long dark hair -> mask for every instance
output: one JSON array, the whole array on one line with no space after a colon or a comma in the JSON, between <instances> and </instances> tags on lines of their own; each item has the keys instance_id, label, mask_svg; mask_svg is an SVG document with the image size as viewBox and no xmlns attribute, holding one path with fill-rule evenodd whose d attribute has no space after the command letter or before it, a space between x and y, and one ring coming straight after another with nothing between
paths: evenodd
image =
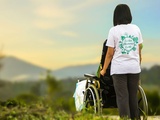
<instances>
[{"instance_id":1,"label":"long dark hair","mask_svg":"<svg viewBox=\"0 0 160 120\"><path fill-rule=\"evenodd\" d=\"M114 11L113 22L114 26L122 24L128 24L132 22L132 17L130 9L128 5L124 4L121 4L117 5Z\"/></svg>"}]
</instances>

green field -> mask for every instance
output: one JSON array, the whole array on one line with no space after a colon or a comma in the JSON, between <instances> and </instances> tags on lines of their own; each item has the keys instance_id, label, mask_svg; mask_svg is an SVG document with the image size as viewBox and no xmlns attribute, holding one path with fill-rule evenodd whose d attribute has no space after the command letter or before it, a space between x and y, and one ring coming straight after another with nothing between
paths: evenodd
<instances>
[{"instance_id":1,"label":"green field","mask_svg":"<svg viewBox=\"0 0 160 120\"><path fill-rule=\"evenodd\" d=\"M97 116L93 114L89 113L81 112L76 112L75 107L74 99L73 96L76 86L77 78L70 78L63 80L58 80L52 76L48 75L45 76L47 77L43 80L36 81L32 82L31 81L23 82L12 82L0 81L0 120L73 120L71 119L78 120L90 119L94 120L113 119L107 117ZM149 115L154 116L160 115L160 94L159 73L157 67L153 67L152 71L157 74L152 75L149 70L143 70L141 80L142 84L141 85L144 89L147 97L149 108ZM111 110L105 112L105 115L113 115L116 113ZM156 69L156 71L153 70Z\"/></svg>"}]
</instances>

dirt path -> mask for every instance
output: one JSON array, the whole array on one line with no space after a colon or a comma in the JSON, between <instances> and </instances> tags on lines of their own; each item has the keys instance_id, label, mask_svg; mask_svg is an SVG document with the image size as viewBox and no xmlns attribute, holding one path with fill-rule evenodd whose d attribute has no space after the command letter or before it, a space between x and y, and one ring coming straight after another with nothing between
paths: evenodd
<instances>
[{"instance_id":1,"label":"dirt path","mask_svg":"<svg viewBox=\"0 0 160 120\"><path fill-rule=\"evenodd\" d=\"M148 116L148 119L146 120L160 120L160 116ZM112 119L110 120L119 120L119 117L117 116L105 116Z\"/></svg>"},{"instance_id":2,"label":"dirt path","mask_svg":"<svg viewBox=\"0 0 160 120\"><path fill-rule=\"evenodd\" d=\"M149 115L148 120L160 120L160 116L150 116Z\"/></svg>"}]
</instances>

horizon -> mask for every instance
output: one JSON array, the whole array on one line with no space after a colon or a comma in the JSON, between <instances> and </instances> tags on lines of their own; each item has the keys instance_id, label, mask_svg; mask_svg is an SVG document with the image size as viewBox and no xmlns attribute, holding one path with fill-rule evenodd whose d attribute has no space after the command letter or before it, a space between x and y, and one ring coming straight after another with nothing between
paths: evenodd
<instances>
[{"instance_id":1,"label":"horizon","mask_svg":"<svg viewBox=\"0 0 160 120\"><path fill-rule=\"evenodd\" d=\"M99 63L98 62L96 63L88 63L84 64L70 65L66 66L56 69L50 69L46 67L41 66L33 63L31 61L27 61L23 59L13 56L4 56L4 58L12 58L22 61L20 62L24 62L31 65L42 68L48 70L55 71L68 68L82 66L93 65L97 65L97 70L98 68ZM150 65L141 65L141 69L149 69L155 66L160 66L160 64L152 64Z\"/></svg>"},{"instance_id":2,"label":"horizon","mask_svg":"<svg viewBox=\"0 0 160 120\"><path fill-rule=\"evenodd\" d=\"M141 30L144 42L144 46L142 52L142 66L150 67L157 64L160 65L160 56L158 52L160 49L160 33L159 35L160 27L160 14L158 13L160 9L159 5L160 1L156 0L154 2L149 0L143 1L109 0L108 1L104 0L98 1L100 0L86 0L76 1L72 0L66 1L61 0L57 1L45 0L19 0L15 1L9 0L1 0L0 3L1 10L0 23L1 26L0 31L1 32L0 37L1 40L0 45L0 49L3 54L7 56L14 56L21 59L42 67L54 70L60 69L69 66L81 65L90 64L94 64L99 63L101 55L102 47L104 41L107 37L109 29L113 26L112 20L113 16L113 12L116 6L121 3L129 4L133 18L132 23L138 25Z\"/></svg>"}]
</instances>

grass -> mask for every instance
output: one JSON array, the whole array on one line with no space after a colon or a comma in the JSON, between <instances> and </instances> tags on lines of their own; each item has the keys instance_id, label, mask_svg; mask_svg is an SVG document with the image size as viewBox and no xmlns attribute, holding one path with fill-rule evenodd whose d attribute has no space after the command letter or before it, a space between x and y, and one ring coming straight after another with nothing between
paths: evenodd
<instances>
[{"instance_id":1,"label":"grass","mask_svg":"<svg viewBox=\"0 0 160 120\"><path fill-rule=\"evenodd\" d=\"M15 100L9 100L5 102L1 102L0 107L0 120L107 120L111 120L113 119L101 116L96 115L92 113L82 112L68 112L62 109L57 109L57 105L56 108L56 110L54 106L47 104L47 101L41 101L30 104L26 104L22 102Z\"/></svg>"},{"instance_id":2,"label":"grass","mask_svg":"<svg viewBox=\"0 0 160 120\"><path fill-rule=\"evenodd\" d=\"M56 106L50 105L52 104L46 104L49 102L45 101L38 101L33 103L27 104L20 101L14 100L9 100L5 102L0 102L0 120L114 120L119 119L118 115L112 115L107 113L107 112L100 116L92 113L89 113L85 111L79 112L75 112L67 111L63 109L60 109ZM153 118L153 120L154 120L154 115L151 119Z\"/></svg>"},{"instance_id":3,"label":"grass","mask_svg":"<svg viewBox=\"0 0 160 120\"><path fill-rule=\"evenodd\" d=\"M1 111L0 115L1 113L0 118L2 120L85 120L83 119L90 120L103 120L103 117L94 115L93 114L83 113L73 113L75 114L67 113L67 112L63 110L55 112L52 108L48 107L48 108L39 107L35 106L25 107L25 106L23 107L17 107L9 108L3 107L5 108L1 109L2 113Z\"/></svg>"}]
</instances>

